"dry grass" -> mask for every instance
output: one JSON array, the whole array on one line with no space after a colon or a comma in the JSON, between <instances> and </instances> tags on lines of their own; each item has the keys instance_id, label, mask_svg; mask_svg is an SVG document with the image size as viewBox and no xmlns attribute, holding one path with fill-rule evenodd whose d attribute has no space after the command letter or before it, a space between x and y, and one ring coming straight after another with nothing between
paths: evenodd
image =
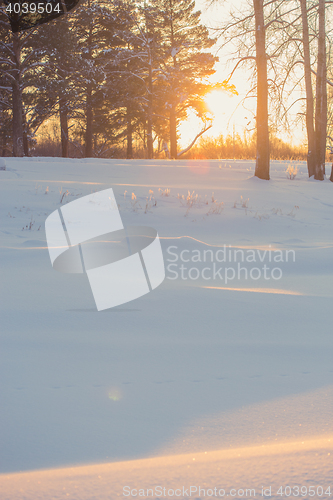
<instances>
[{"instance_id":1,"label":"dry grass","mask_svg":"<svg viewBox=\"0 0 333 500\"><path fill-rule=\"evenodd\" d=\"M202 137L198 144L191 149L182 159L225 159L229 158L240 159L256 159L256 139L255 135L250 137L246 136L242 137L237 133L234 139L231 135L225 136L221 135L217 137ZM271 159L280 160L306 160L307 156L307 151L305 146L293 146L273 136L270 139L270 149Z\"/></svg>"},{"instance_id":2,"label":"dry grass","mask_svg":"<svg viewBox=\"0 0 333 500\"><path fill-rule=\"evenodd\" d=\"M167 188L163 190L163 189L160 188L158 189L160 196L169 197L170 195L170 189Z\"/></svg>"},{"instance_id":3,"label":"dry grass","mask_svg":"<svg viewBox=\"0 0 333 500\"><path fill-rule=\"evenodd\" d=\"M294 180L295 179L298 172L298 167L291 164L289 164L287 169L286 172L287 176L290 180Z\"/></svg>"},{"instance_id":4,"label":"dry grass","mask_svg":"<svg viewBox=\"0 0 333 500\"><path fill-rule=\"evenodd\" d=\"M206 214L206 215L217 214L221 214L224 208L224 204L223 202L219 202L219 203L215 200L210 208Z\"/></svg>"},{"instance_id":5,"label":"dry grass","mask_svg":"<svg viewBox=\"0 0 333 500\"><path fill-rule=\"evenodd\" d=\"M243 198L242 194L240 197L240 201L239 202L237 201L234 202L233 208L238 208L238 206L245 209L248 209L249 199L250 198Z\"/></svg>"}]
</instances>

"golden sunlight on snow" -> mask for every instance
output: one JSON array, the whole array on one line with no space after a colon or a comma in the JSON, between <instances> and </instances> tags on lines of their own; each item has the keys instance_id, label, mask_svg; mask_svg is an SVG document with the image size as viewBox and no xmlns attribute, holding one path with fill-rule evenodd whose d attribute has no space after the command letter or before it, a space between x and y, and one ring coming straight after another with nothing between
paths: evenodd
<instances>
[{"instance_id":1,"label":"golden sunlight on snow","mask_svg":"<svg viewBox=\"0 0 333 500\"><path fill-rule=\"evenodd\" d=\"M216 488L215 498L230 497L247 497L263 499L263 492L272 499L281 499L299 492L299 498L308 498L316 492L315 497L328 498L333 494L332 474L333 468L333 434L329 424L332 411L333 385L314 391L251 405L237 410L211 416L193 422L179 432L179 436L165 448L159 451L159 456L124 462L94 464L75 467L0 475L1 500L56 500L66 498L73 500L113 500L117 498L197 498L205 499ZM244 491L252 489L252 493L246 496ZM217 426L220 432L209 432Z\"/></svg>"},{"instance_id":2,"label":"golden sunlight on snow","mask_svg":"<svg viewBox=\"0 0 333 500\"><path fill-rule=\"evenodd\" d=\"M263 446L169 456L115 463L91 465L33 472L9 474L0 476L0 489L4 500L56 500L66 498L73 500L108 500L118 498L191 498L204 498L211 495L211 491L216 488L217 496L221 498L224 490L226 496L240 497L242 491L252 489L251 498L263 498L262 492L271 493L271 498L282 498L276 494L280 487L303 487L315 489L322 487L325 491L331 484L333 435L315 439ZM307 479L308 474L311 478L311 486ZM324 493L321 498L328 498Z\"/></svg>"},{"instance_id":3,"label":"golden sunlight on snow","mask_svg":"<svg viewBox=\"0 0 333 500\"><path fill-rule=\"evenodd\" d=\"M188 422L158 453L164 456L186 454L190 452L200 453L206 451L227 449L250 448L279 444L285 447L285 443L312 441L318 437L330 436L332 432L331 417L333 409L333 385L306 392L245 405L237 409L206 415ZM287 385L291 373L281 368L280 375ZM260 381L261 375L260 365L258 365L258 372L253 374L253 378ZM299 376L307 376L310 372L299 373Z\"/></svg>"},{"instance_id":4,"label":"golden sunlight on snow","mask_svg":"<svg viewBox=\"0 0 333 500\"><path fill-rule=\"evenodd\" d=\"M293 295L306 295L302 293L295 291L279 289L269 288L247 288L225 287L218 287L208 286L204 286L200 288L202 288L220 290L238 291L245 292L261 293L272 294Z\"/></svg>"}]
</instances>

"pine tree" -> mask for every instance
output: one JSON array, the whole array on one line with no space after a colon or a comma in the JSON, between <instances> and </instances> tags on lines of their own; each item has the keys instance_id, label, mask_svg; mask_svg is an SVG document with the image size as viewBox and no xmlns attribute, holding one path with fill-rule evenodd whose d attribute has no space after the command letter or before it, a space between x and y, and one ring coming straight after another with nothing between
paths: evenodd
<instances>
[{"instance_id":1,"label":"pine tree","mask_svg":"<svg viewBox=\"0 0 333 500\"><path fill-rule=\"evenodd\" d=\"M25 96L31 92L31 75L42 64L39 53L34 46L34 41L36 38L36 31L20 33L11 33L8 17L3 8L0 15L0 62L1 80L4 84L2 90L6 97L6 106L10 105L12 122L12 146L13 156L20 157L28 153L27 148L27 141L24 141L24 134L27 139L26 120L27 111L24 106Z\"/></svg>"},{"instance_id":2,"label":"pine tree","mask_svg":"<svg viewBox=\"0 0 333 500\"><path fill-rule=\"evenodd\" d=\"M81 93L79 100L84 117L85 141L84 156L89 157L93 156L93 144L97 142L98 136L105 136L109 128L108 124L113 122L114 126L122 125L114 121L113 109L120 105L109 101L116 98L116 91L111 93L110 89L113 76L117 71L117 54L126 46L125 36L127 29L128 16L124 7L124 2L120 1L112 3L105 1L87 0L78 7L73 16L79 52L78 57L80 65L80 72L77 76L75 82L76 87L80 89Z\"/></svg>"},{"instance_id":3,"label":"pine tree","mask_svg":"<svg viewBox=\"0 0 333 500\"><path fill-rule=\"evenodd\" d=\"M205 82L206 78L214 74L214 64L219 59L206 51L216 42L209 37L208 29L200 23L200 11L195 11L195 2L191 0L152 0L152 5L159 14L155 19L159 32L160 47L159 54L160 59L159 64L160 77L157 81L157 91L164 104L164 113L168 114L169 124L170 151L172 158L178 158L177 143L177 131L180 121L186 119L189 108L193 109L204 121L206 117L206 111L203 101L204 95L214 87L210 84Z\"/></svg>"},{"instance_id":4,"label":"pine tree","mask_svg":"<svg viewBox=\"0 0 333 500\"><path fill-rule=\"evenodd\" d=\"M108 35L106 39L104 48L100 55L99 60L104 69L105 79L102 89L103 98L99 102L99 119L95 121L100 135L106 143L108 137L112 144L126 138L127 142L127 158L133 158L133 150L132 143L134 130L140 118L140 99L144 92L144 83L139 75L141 62L135 30L138 22L136 3L132 0L123 0L117 2L116 8L113 9L112 16L106 17L103 22L103 26Z\"/></svg>"},{"instance_id":5,"label":"pine tree","mask_svg":"<svg viewBox=\"0 0 333 500\"><path fill-rule=\"evenodd\" d=\"M68 157L69 153L69 119L74 115L78 105L78 99L80 91L75 85L75 79L80 70L77 43L74 27L71 17L66 15L52 23L45 25L39 29L40 45L41 43L44 51L43 58L45 62L42 73L39 77L38 82L38 89L35 89L36 119L42 121L46 118L53 115L58 114L59 119L61 142L62 157Z\"/></svg>"}]
</instances>

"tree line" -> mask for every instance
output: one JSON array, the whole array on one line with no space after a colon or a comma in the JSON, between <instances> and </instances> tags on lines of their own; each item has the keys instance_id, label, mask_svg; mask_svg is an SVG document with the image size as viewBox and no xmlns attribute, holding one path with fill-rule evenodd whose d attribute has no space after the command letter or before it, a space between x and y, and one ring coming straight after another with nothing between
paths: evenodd
<instances>
[{"instance_id":1,"label":"tree line","mask_svg":"<svg viewBox=\"0 0 333 500\"><path fill-rule=\"evenodd\" d=\"M204 101L205 94L217 88L234 92L234 87L224 82L213 86L207 79L215 72L214 65L218 59L208 50L216 43L200 20L200 12L195 9L195 2L191 0L149 0L144 1L122 0L110 1L83 0L74 12L50 23L18 33L11 33L5 5L1 7L0 30L0 96L1 142L2 154L28 155L40 126L51 117L57 117L61 133L62 157L68 157L70 139L84 157L109 156L120 141L127 140L127 158L133 158L133 136L140 140L148 158L153 158L154 152L163 150L171 158L178 158L191 148L197 139L211 127L210 115ZM178 127L191 108L202 120L202 129L184 151L178 151Z\"/></svg>"},{"instance_id":2,"label":"tree line","mask_svg":"<svg viewBox=\"0 0 333 500\"><path fill-rule=\"evenodd\" d=\"M215 89L237 92L232 82L233 75L245 65L253 69L248 96L255 95L258 102L255 119L256 161L255 175L263 179L269 179L270 157L270 131L296 126L288 120L297 101L305 104L296 119L305 123L308 143L307 161L309 175L321 180L325 178L325 163L327 138L332 136L330 120L332 112L328 89L333 87L331 72L331 23L330 8L333 0L243 0L243 9L231 9L228 19L215 29L214 35L202 24L194 0L125 0L107 1L83 0L74 12L49 24L20 33L11 33L8 27L8 17L3 4L0 13L0 106L2 154L27 155L42 124L51 117L57 117L61 134L62 157L68 156L70 140L82 156L111 156L121 141L126 143L126 158L133 158L133 138L141 143L148 159L163 151L170 158L176 159L184 155L211 126L211 118L204 100L204 95ZM232 43L235 64L227 80L215 85L208 82L218 58L211 53L215 42L220 48ZM186 148L179 152L178 127L191 108L202 121L202 129Z\"/></svg>"}]
</instances>

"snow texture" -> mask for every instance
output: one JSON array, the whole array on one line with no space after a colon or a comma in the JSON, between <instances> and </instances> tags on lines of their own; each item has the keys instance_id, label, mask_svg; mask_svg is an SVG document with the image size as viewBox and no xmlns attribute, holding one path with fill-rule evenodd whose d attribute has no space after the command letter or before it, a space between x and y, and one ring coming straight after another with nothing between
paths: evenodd
<instances>
[{"instance_id":1,"label":"snow texture","mask_svg":"<svg viewBox=\"0 0 333 500\"><path fill-rule=\"evenodd\" d=\"M140 488L198 486L209 488L257 488L257 499L263 485L275 487L272 498L281 498L275 491L279 485L332 486L332 438L333 382L331 308L333 290L332 227L333 219L332 182L308 181L305 162L299 162L296 178L291 181L286 173L290 162L271 162L271 182L254 179L254 161L142 161L42 158L6 159L7 170L1 172L1 338L0 477L1 500L46 499L100 500L123 497L123 487ZM86 274L62 274L53 270L46 245L44 223L50 213L88 194L112 187L124 226L149 226L158 230L166 266L166 279L156 290L132 302L101 312L96 310ZM245 270L237 278L237 263L220 261L230 250L256 261L239 263L248 271L268 265L267 277L245 279ZM273 267L281 268L283 275L275 280L270 274ZM191 498L208 498L197 491ZM236 268L236 278L231 280L232 271L225 268ZM148 498L164 498L156 494Z\"/></svg>"}]
</instances>

